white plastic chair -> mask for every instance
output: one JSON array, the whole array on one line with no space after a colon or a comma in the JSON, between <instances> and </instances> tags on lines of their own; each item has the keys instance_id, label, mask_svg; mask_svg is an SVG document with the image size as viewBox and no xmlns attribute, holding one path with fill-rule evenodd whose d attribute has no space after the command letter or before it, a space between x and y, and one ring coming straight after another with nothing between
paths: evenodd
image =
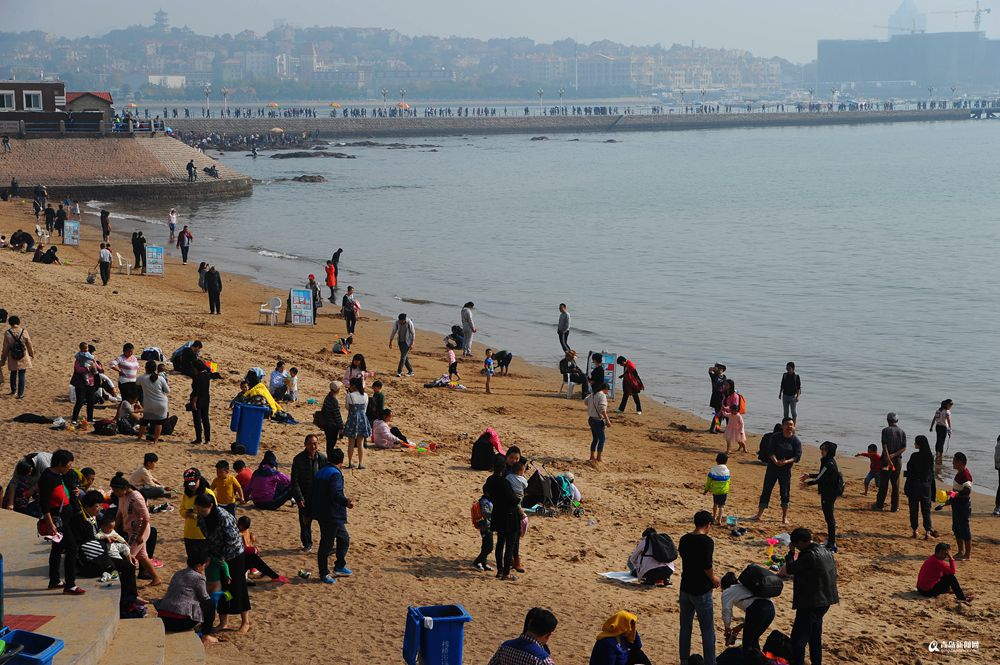
<instances>
[{"instance_id":1,"label":"white plastic chair","mask_svg":"<svg viewBox=\"0 0 1000 665\"><path fill-rule=\"evenodd\" d=\"M278 316L282 302L280 297L273 297L268 302L261 305L259 311L258 323L260 322L262 317L264 317L267 324L272 325L277 325Z\"/></svg>"},{"instance_id":2,"label":"white plastic chair","mask_svg":"<svg viewBox=\"0 0 1000 665\"><path fill-rule=\"evenodd\" d=\"M47 231L42 229L40 225L36 224L35 226L36 234L39 240L45 243L48 243L50 239L50 233Z\"/></svg>"},{"instance_id":3,"label":"white plastic chair","mask_svg":"<svg viewBox=\"0 0 1000 665\"><path fill-rule=\"evenodd\" d=\"M131 273L132 264L125 259L121 254L116 252L118 265L118 273L123 274L130 275Z\"/></svg>"}]
</instances>

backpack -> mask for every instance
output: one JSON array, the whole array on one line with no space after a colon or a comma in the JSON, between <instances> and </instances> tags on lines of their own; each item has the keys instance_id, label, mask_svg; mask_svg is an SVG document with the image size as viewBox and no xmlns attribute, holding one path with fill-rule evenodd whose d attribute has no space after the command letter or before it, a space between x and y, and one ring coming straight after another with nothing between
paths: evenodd
<instances>
[{"instance_id":1,"label":"backpack","mask_svg":"<svg viewBox=\"0 0 1000 665\"><path fill-rule=\"evenodd\" d=\"M495 453L490 436L486 431L473 443L470 463L473 470L492 471L496 453Z\"/></svg>"},{"instance_id":2,"label":"backpack","mask_svg":"<svg viewBox=\"0 0 1000 665\"><path fill-rule=\"evenodd\" d=\"M746 414L746 400L744 396L740 393L736 393L738 400L738 412L741 416Z\"/></svg>"},{"instance_id":3,"label":"backpack","mask_svg":"<svg viewBox=\"0 0 1000 665\"><path fill-rule=\"evenodd\" d=\"M761 598L774 598L781 594L783 587L783 580L768 569L755 564L750 564L740 574L738 578L739 583L745 587L755 596Z\"/></svg>"},{"instance_id":4,"label":"backpack","mask_svg":"<svg viewBox=\"0 0 1000 665\"><path fill-rule=\"evenodd\" d=\"M845 490L845 482L843 474L838 469L837 486L837 497L841 497L844 496Z\"/></svg>"},{"instance_id":5,"label":"backpack","mask_svg":"<svg viewBox=\"0 0 1000 665\"><path fill-rule=\"evenodd\" d=\"M677 550L670 536L666 534L657 533L655 529L649 528L643 534L646 539L646 548L657 562L668 563L675 561L678 557Z\"/></svg>"},{"instance_id":6,"label":"backpack","mask_svg":"<svg viewBox=\"0 0 1000 665\"><path fill-rule=\"evenodd\" d=\"M143 349L142 353L140 354L139 359L143 361L148 361L150 360L158 362L162 362L164 359L162 352L158 347L148 347Z\"/></svg>"},{"instance_id":7,"label":"backpack","mask_svg":"<svg viewBox=\"0 0 1000 665\"><path fill-rule=\"evenodd\" d=\"M24 333L23 329L17 337L14 336L12 332L8 329L8 333L13 341L10 350L10 356L16 360L20 360L24 358L27 352L26 347L22 340Z\"/></svg>"},{"instance_id":8,"label":"backpack","mask_svg":"<svg viewBox=\"0 0 1000 665\"><path fill-rule=\"evenodd\" d=\"M480 529L484 521L488 526L492 516L492 502L485 497L482 497L471 505L471 518L472 524L475 529Z\"/></svg>"},{"instance_id":9,"label":"backpack","mask_svg":"<svg viewBox=\"0 0 1000 665\"><path fill-rule=\"evenodd\" d=\"M112 418L105 418L95 422L93 426L93 430L95 434L103 436L118 435L118 426L116 421Z\"/></svg>"},{"instance_id":10,"label":"backpack","mask_svg":"<svg viewBox=\"0 0 1000 665\"><path fill-rule=\"evenodd\" d=\"M782 658L787 659L791 658L791 642L790 638L779 630L774 630L768 635L762 650L773 658Z\"/></svg>"}]
</instances>

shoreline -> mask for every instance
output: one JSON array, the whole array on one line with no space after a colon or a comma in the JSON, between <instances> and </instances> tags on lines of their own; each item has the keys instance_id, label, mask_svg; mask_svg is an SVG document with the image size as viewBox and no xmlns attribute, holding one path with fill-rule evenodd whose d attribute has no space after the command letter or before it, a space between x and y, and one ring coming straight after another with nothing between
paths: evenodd
<instances>
[{"instance_id":1,"label":"shoreline","mask_svg":"<svg viewBox=\"0 0 1000 665\"><path fill-rule=\"evenodd\" d=\"M643 416L613 414L604 464L585 464L589 439L582 404L555 395L556 371L515 361L511 376L494 379L495 396L484 395L476 361L460 363L468 392L421 388L424 378L438 376L444 364L440 343L421 332L412 356L418 380L393 377L396 353L387 349L388 321L375 315L359 322L356 346L386 383L387 400L401 429L414 439L440 443L437 454L368 450L366 471L346 473L347 493L357 502L348 522L352 540L348 561L356 575L330 589L303 579L275 590L260 584L252 593L251 631L208 649L208 662L226 665L250 655L257 661L316 658L317 618L359 616L369 629L357 633L343 663L387 662L401 647L406 605L462 603L474 618L466 627L465 662L485 662L500 642L516 634L528 607L551 606L561 622L551 644L555 662L586 662L594 636L607 616L623 607L637 612L646 649L655 662L673 662L677 652L677 598L675 589L642 589L603 582L596 573L620 569L644 527L652 525L676 539L689 530L692 513L711 504L700 491L723 438L702 432L704 420L658 403L645 405ZM224 376L213 389L214 441L210 447L187 446L192 427L181 407L187 392L182 376L171 374L171 411L180 417L178 433L159 444L158 478L176 487L182 470L193 463L205 470L219 458L231 459L225 404L248 366L264 367L279 356L301 367L302 397L321 398L327 381L340 376L347 361L322 352L343 326L322 313L316 328L253 325L265 287L224 270L223 317L210 317L196 282L197 253L186 270L169 255L164 278L113 276L107 288L83 283L100 238L90 224L81 227L82 248L60 248L69 266L45 266L10 251L0 252L0 277L20 286L2 306L23 318L37 353L24 402L0 398L0 429L10 442L0 472L7 475L17 454L66 446L76 454L79 465L93 466L103 487L115 470L132 471L150 446L122 437L101 437L9 422L20 411L68 415L64 381L76 341L86 338L97 344L99 358L110 359L126 338L140 346L156 343L168 354L179 343L199 336ZM904 512L873 514L859 493L867 462L843 457L847 494L838 502L840 602L826 617L826 655L831 662L912 662L928 652L924 639L939 639L943 633L982 641L983 649L962 654L966 663L994 663L996 648L988 639L1000 600L984 593L968 608L946 598L923 600L912 590L918 567L934 543L910 540ZM537 465L553 472L572 470L584 497L585 517L533 518L522 549L528 572L515 583L503 584L470 568L480 540L469 524L468 507L477 497L485 474L468 470L470 443L485 426L496 427L505 445L518 444ZM730 456L734 480L728 508L750 532L740 539L714 529L717 568L737 571L766 553L765 538L789 529L780 522L776 496L761 522L743 521L755 512L763 470L751 453ZM315 569L315 557L301 554L295 533L296 511L287 507L275 512L248 510L266 559L281 573ZM988 585L997 564L1000 527L977 498L973 523L975 559L961 564L960 580L969 589ZM291 408L301 426L265 425L263 449L275 450L284 470L309 431L312 407L302 404ZM178 515L164 512L152 517L161 537L156 556L165 562L164 581L184 564ZM825 531L815 491L792 486L791 526L807 525L821 538ZM0 203L0 232L31 227L30 205ZM790 588L776 601L777 617L772 627L787 633L792 621ZM817 451L808 447L794 473L817 471ZM932 514L946 541L947 512ZM575 598L572 604L559 604L553 598ZM749 437L748 449L756 451L756 437ZM372 612L371 598L385 599Z\"/></svg>"}]
</instances>

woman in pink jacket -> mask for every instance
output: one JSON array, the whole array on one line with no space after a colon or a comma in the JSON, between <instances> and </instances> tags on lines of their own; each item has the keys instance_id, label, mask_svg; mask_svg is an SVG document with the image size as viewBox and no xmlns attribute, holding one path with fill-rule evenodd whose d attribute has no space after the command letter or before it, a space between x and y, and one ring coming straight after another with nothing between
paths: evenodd
<instances>
[{"instance_id":1,"label":"woman in pink jacket","mask_svg":"<svg viewBox=\"0 0 1000 665\"><path fill-rule=\"evenodd\" d=\"M118 510L116 521L126 533L130 550L130 554L151 577L150 587L160 585L160 580L149 556L146 547L151 531L150 517L145 499L137 489L129 483L122 472L117 472L115 476L110 483L112 490L118 502Z\"/></svg>"}]
</instances>

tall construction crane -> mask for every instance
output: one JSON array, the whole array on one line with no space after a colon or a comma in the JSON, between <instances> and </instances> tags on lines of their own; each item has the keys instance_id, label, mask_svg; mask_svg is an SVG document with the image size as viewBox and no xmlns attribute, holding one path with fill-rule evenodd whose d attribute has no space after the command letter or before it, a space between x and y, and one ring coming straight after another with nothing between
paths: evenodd
<instances>
[{"instance_id":1,"label":"tall construction crane","mask_svg":"<svg viewBox=\"0 0 1000 665\"><path fill-rule=\"evenodd\" d=\"M981 7L979 0L976 0L976 9L940 11L930 12L932 14L951 14L957 17L959 14L974 14L973 20L974 24L974 29L977 33L981 30L982 15L991 13L991 8L985 7Z\"/></svg>"},{"instance_id":2,"label":"tall construction crane","mask_svg":"<svg viewBox=\"0 0 1000 665\"><path fill-rule=\"evenodd\" d=\"M901 32L906 32L912 34L922 34L927 31L924 29L913 27L908 28L899 26L874 25L871 27L896 31Z\"/></svg>"}]
</instances>

